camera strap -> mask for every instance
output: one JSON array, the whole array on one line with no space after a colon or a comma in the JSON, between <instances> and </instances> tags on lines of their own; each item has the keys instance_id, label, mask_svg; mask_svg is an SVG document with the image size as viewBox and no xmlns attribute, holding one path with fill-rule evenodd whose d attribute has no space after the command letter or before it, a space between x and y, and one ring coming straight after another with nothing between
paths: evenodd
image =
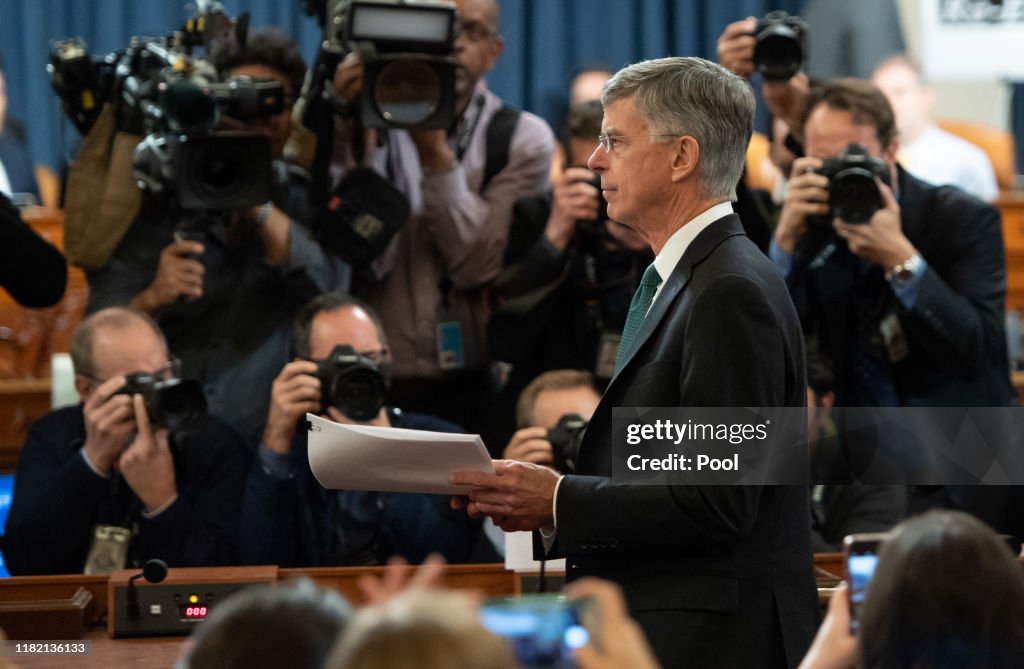
<instances>
[{"instance_id":1,"label":"camera strap","mask_svg":"<svg viewBox=\"0 0 1024 669\"><path fill-rule=\"evenodd\" d=\"M456 160L461 162L467 150L481 118L485 101L485 97L481 92L477 92L467 109L460 124L457 129L455 152Z\"/></svg>"}]
</instances>

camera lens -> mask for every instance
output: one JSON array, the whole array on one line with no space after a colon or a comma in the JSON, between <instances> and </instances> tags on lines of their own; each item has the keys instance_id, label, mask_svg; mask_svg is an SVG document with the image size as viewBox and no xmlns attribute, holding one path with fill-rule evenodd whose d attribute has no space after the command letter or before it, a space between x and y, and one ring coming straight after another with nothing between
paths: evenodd
<instances>
[{"instance_id":1,"label":"camera lens","mask_svg":"<svg viewBox=\"0 0 1024 669\"><path fill-rule=\"evenodd\" d=\"M830 203L836 215L845 222L858 224L867 222L883 204L882 197L875 180L875 176L869 171L862 168L857 167L844 170L835 176L830 187Z\"/></svg>"},{"instance_id":2,"label":"camera lens","mask_svg":"<svg viewBox=\"0 0 1024 669\"><path fill-rule=\"evenodd\" d=\"M437 110L441 101L441 82L435 70L424 63L413 60L398 60L384 65L377 77L373 91L373 99L383 118L390 123L402 126L413 126L426 122Z\"/></svg>"},{"instance_id":3,"label":"camera lens","mask_svg":"<svg viewBox=\"0 0 1024 669\"><path fill-rule=\"evenodd\" d=\"M270 189L271 153L269 139L264 135L249 133L218 133L209 135L180 138L178 161L175 173L178 180L177 193L181 206L186 209L230 209L261 204L267 200Z\"/></svg>"},{"instance_id":4,"label":"camera lens","mask_svg":"<svg viewBox=\"0 0 1024 669\"><path fill-rule=\"evenodd\" d=\"M174 431L190 431L198 428L206 416L206 401L200 384L193 380L172 379L168 381L158 383L155 387L153 406L148 408L154 423Z\"/></svg>"},{"instance_id":5,"label":"camera lens","mask_svg":"<svg viewBox=\"0 0 1024 669\"><path fill-rule=\"evenodd\" d=\"M347 370L337 374L331 381L330 388L330 393L334 406L351 419L364 422L376 418L384 403L385 389L383 381L379 373L373 370L356 368Z\"/></svg>"}]
</instances>

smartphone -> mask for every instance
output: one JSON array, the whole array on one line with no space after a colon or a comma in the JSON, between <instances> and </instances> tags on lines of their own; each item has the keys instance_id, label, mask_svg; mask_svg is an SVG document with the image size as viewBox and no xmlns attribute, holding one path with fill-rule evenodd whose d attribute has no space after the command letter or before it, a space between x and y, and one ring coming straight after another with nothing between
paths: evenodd
<instances>
[{"instance_id":1,"label":"smartphone","mask_svg":"<svg viewBox=\"0 0 1024 669\"><path fill-rule=\"evenodd\" d=\"M849 587L848 592L850 619L850 632L855 635L859 627L859 620L869 584L874 574L878 560L878 550L887 537L889 533L860 533L845 536L843 544L846 581Z\"/></svg>"},{"instance_id":2,"label":"smartphone","mask_svg":"<svg viewBox=\"0 0 1024 669\"><path fill-rule=\"evenodd\" d=\"M481 611L482 622L487 629L509 640L522 667L546 669L568 669L576 666L572 660L572 650L590 643L597 628L596 621L597 609L593 602L587 598L570 601L562 595L537 594L503 598L492 598L485 601Z\"/></svg>"}]
</instances>

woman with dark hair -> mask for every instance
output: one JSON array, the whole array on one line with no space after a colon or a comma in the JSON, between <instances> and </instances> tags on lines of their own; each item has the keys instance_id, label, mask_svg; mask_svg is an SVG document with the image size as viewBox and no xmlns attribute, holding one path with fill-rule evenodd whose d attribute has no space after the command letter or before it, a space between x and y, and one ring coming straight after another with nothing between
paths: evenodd
<instances>
[{"instance_id":1,"label":"woman with dark hair","mask_svg":"<svg viewBox=\"0 0 1024 669\"><path fill-rule=\"evenodd\" d=\"M1024 667L1024 566L1010 554L1005 543L988 527L971 516L958 512L940 511L917 516L898 525L880 551L878 567L868 591L857 639L850 635L847 590L841 586L833 596L828 615L800 669L845 669L858 666L868 669L1007 669Z\"/></svg>"}]
</instances>

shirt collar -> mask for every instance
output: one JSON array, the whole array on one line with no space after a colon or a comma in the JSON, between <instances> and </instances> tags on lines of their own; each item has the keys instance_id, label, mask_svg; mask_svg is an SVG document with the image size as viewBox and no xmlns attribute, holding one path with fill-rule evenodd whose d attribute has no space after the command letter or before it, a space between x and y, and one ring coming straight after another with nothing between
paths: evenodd
<instances>
[{"instance_id":1,"label":"shirt collar","mask_svg":"<svg viewBox=\"0 0 1024 669\"><path fill-rule=\"evenodd\" d=\"M713 222L734 212L731 202L726 201L721 203L714 205L686 223L670 237L654 261L654 265L663 282L667 280L690 244L707 227Z\"/></svg>"}]
</instances>

